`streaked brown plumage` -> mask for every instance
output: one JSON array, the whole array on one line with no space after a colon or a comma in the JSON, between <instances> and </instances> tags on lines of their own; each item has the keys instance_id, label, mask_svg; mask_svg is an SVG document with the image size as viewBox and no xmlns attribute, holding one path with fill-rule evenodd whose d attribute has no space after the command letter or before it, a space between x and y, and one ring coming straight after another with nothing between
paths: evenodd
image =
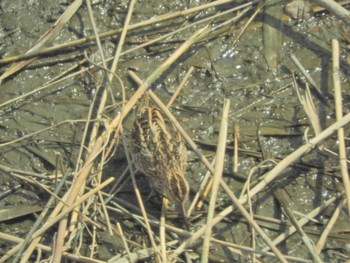
<instances>
[{"instance_id":1,"label":"streaked brown plumage","mask_svg":"<svg viewBox=\"0 0 350 263\"><path fill-rule=\"evenodd\" d=\"M132 135L132 154L135 166L149 178L156 191L174 203L183 205L188 198L189 186L184 174L187 160L187 151L183 139L170 120L163 117L159 109L151 102L148 94L145 94L138 108L133 130Z\"/></svg>"}]
</instances>

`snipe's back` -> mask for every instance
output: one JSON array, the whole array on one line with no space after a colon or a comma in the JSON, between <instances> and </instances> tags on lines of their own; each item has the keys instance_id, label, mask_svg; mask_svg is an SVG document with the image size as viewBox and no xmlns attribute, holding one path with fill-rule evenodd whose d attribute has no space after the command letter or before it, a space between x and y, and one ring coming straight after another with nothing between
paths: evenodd
<instances>
[{"instance_id":1,"label":"snipe's back","mask_svg":"<svg viewBox=\"0 0 350 263\"><path fill-rule=\"evenodd\" d=\"M188 197L189 190L189 186L184 174L187 160L187 150L183 139L171 121L162 116L161 110L151 102L148 94L145 94L140 103L137 113L132 134L132 154L135 166L149 178L156 191L165 197L171 202L178 204L183 204Z\"/></svg>"}]
</instances>

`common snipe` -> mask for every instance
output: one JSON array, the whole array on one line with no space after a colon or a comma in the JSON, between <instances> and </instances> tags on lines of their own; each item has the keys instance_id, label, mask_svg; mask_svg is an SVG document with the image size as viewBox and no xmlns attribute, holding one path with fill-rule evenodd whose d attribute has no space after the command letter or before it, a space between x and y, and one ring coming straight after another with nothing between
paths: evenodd
<instances>
[{"instance_id":1,"label":"common snipe","mask_svg":"<svg viewBox=\"0 0 350 263\"><path fill-rule=\"evenodd\" d=\"M176 204L181 204L184 212L184 202L188 199L189 185L184 175L187 158L187 150L183 139L171 121L162 116L159 108L151 101L148 93L146 93L141 100L137 112L132 135L132 154L135 166L149 178L155 190L172 202Z\"/></svg>"}]
</instances>

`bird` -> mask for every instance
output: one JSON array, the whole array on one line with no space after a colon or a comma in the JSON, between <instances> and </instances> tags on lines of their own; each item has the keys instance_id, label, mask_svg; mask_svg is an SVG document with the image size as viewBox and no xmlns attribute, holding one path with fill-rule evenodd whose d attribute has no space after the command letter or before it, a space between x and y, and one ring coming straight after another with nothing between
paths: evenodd
<instances>
[{"instance_id":1,"label":"bird","mask_svg":"<svg viewBox=\"0 0 350 263\"><path fill-rule=\"evenodd\" d=\"M136 168L142 172L149 180L154 189L161 195L166 198L172 203L177 205L181 205L182 211L186 220L185 203L188 198L190 188L185 176L186 165L187 161L187 149L184 141L181 135L172 122L164 116L161 111L150 98L149 94L145 93L141 99L137 108L135 121L131 136L132 140L131 151L133 160Z\"/></svg>"}]
</instances>

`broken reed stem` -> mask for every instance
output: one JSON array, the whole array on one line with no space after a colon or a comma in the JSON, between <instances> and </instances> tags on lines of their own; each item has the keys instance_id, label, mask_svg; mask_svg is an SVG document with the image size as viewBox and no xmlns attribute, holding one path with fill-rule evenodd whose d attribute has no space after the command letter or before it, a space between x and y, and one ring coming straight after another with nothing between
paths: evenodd
<instances>
[{"instance_id":1,"label":"broken reed stem","mask_svg":"<svg viewBox=\"0 0 350 263\"><path fill-rule=\"evenodd\" d=\"M318 87L315 82L307 71L300 62L295 55L291 53L290 56L291 59L295 65L300 71L307 80L312 86L315 90L318 96L324 100L325 102L326 100ZM294 78L294 75L293 76Z\"/></svg>"},{"instance_id":2,"label":"broken reed stem","mask_svg":"<svg viewBox=\"0 0 350 263\"><path fill-rule=\"evenodd\" d=\"M198 199L202 196L205 196L206 185L208 185L208 181L211 177L210 176L210 171L208 170L198 189L196 194L193 199L191 204L188 210L188 216L190 216L191 215L193 210L196 205L197 204L197 208L199 209L202 207L203 203L203 201ZM210 165L213 167L214 167L216 159L215 156L214 157ZM198 205L197 203L198 202Z\"/></svg>"},{"instance_id":3,"label":"broken reed stem","mask_svg":"<svg viewBox=\"0 0 350 263\"><path fill-rule=\"evenodd\" d=\"M230 99L225 99L224 101L222 118L221 123L217 149L216 156L217 161L214 169L213 180L213 185L211 189L211 196L209 204L207 218L206 227L206 231L204 237L202 248L201 263L207 263L209 258L209 252L210 242L212 230L212 221L214 217L215 213L216 201L220 182L222 178L223 169L224 165L226 144L227 134L228 118L230 103Z\"/></svg>"},{"instance_id":4,"label":"broken reed stem","mask_svg":"<svg viewBox=\"0 0 350 263\"><path fill-rule=\"evenodd\" d=\"M339 56L340 51L339 50L339 43L336 39L332 39L332 44L333 69L333 80L334 90L335 104L336 118L338 122L343 116L342 98L341 91L340 79ZM348 218L350 222L350 186L348 169L347 162L347 158L346 147L344 139L344 128L338 128L338 140L339 160L341 171L347 202Z\"/></svg>"},{"instance_id":5,"label":"broken reed stem","mask_svg":"<svg viewBox=\"0 0 350 263\"><path fill-rule=\"evenodd\" d=\"M234 144L233 162L233 172L236 173L238 172L238 149L239 131L239 126L236 124L233 125Z\"/></svg>"},{"instance_id":6,"label":"broken reed stem","mask_svg":"<svg viewBox=\"0 0 350 263\"><path fill-rule=\"evenodd\" d=\"M289 207L289 203L286 198L287 194L287 193L283 188L279 188L278 190L277 188L273 194L274 196L278 201L285 212L290 221L300 235L301 239L309 251L312 256L314 260L314 262L319 262L319 263L323 262L316 251L310 239L303 230L302 228L298 223L291 210Z\"/></svg>"},{"instance_id":7,"label":"broken reed stem","mask_svg":"<svg viewBox=\"0 0 350 263\"><path fill-rule=\"evenodd\" d=\"M247 28L251 23L257 15L259 12L260 14L261 9L263 5L264 4L260 5L248 20L241 30L240 32L234 41L232 45L232 47L235 47L237 43L246 30Z\"/></svg>"},{"instance_id":8,"label":"broken reed stem","mask_svg":"<svg viewBox=\"0 0 350 263\"><path fill-rule=\"evenodd\" d=\"M302 105L305 112L310 122L315 133L315 135L318 135L322 130L319 119L319 117L316 111L315 105L314 105L308 82L305 84L306 88L303 96L299 91L299 86L296 80L294 72L292 75L293 79L294 87L298 97L300 104Z\"/></svg>"},{"instance_id":9,"label":"broken reed stem","mask_svg":"<svg viewBox=\"0 0 350 263\"><path fill-rule=\"evenodd\" d=\"M102 93L99 98L99 102L97 106L96 118L101 119L105 106L107 98L107 90L106 86L110 87L107 82L106 77L106 72L104 72L103 75L102 83L98 83L98 87L96 89L94 100L90 108L91 109L95 108L95 104L97 97L98 94L100 94L100 89L102 89ZM99 52L100 57L101 57L103 68L107 69L107 65L105 59L104 54L101 43L99 36L98 38L98 33L94 18L90 0L86 0L86 4L88 8L88 11L91 23L95 37ZM89 150L91 146L95 142L100 124L99 122L94 122L93 127L90 133L90 139L88 147ZM79 167L80 159L78 159L77 163L77 167ZM89 111L89 119L91 115L92 117L91 113ZM84 142L83 140L82 145L82 147ZM86 132L87 130L88 126L87 128L86 126Z\"/></svg>"},{"instance_id":10,"label":"broken reed stem","mask_svg":"<svg viewBox=\"0 0 350 263\"><path fill-rule=\"evenodd\" d=\"M337 220L339 216L342 209L346 202L346 199L344 199L340 201L334 212L332 216L328 222L320 237L315 247L315 249L316 253L320 254L325 245L327 241L328 236Z\"/></svg>"},{"instance_id":11,"label":"broken reed stem","mask_svg":"<svg viewBox=\"0 0 350 263\"><path fill-rule=\"evenodd\" d=\"M170 108L176 98L186 83L192 73L194 69L194 68L192 65L189 70L187 72L185 76L180 83L178 87L174 93L171 98L168 102L166 106L168 108Z\"/></svg>"},{"instance_id":12,"label":"broken reed stem","mask_svg":"<svg viewBox=\"0 0 350 263\"><path fill-rule=\"evenodd\" d=\"M267 245L273 252L280 261L283 262L287 263L287 261L285 257L279 250L272 242L265 232L262 229L255 221L252 215L250 215L237 198L233 195L234 202L234 206L236 206L243 216L247 219L250 224L254 229L257 232Z\"/></svg>"},{"instance_id":13,"label":"broken reed stem","mask_svg":"<svg viewBox=\"0 0 350 263\"><path fill-rule=\"evenodd\" d=\"M108 231L111 236L113 236L112 226L110 221L110 217L105 204L106 203L103 196L101 192L100 191L97 193L101 204L102 210L103 215L104 215L107 226ZM101 177L103 176L100 176L99 179L100 179L98 183L101 184ZM102 170L101 168L100 173L102 175L103 168ZM105 163L101 161L101 164ZM103 166L102 164L101 166Z\"/></svg>"},{"instance_id":14,"label":"broken reed stem","mask_svg":"<svg viewBox=\"0 0 350 263\"><path fill-rule=\"evenodd\" d=\"M116 223L117 229L119 231L119 235L121 238L125 248L125 252L126 251L130 261L131 259L131 254L126 238L119 222Z\"/></svg>"}]
</instances>

